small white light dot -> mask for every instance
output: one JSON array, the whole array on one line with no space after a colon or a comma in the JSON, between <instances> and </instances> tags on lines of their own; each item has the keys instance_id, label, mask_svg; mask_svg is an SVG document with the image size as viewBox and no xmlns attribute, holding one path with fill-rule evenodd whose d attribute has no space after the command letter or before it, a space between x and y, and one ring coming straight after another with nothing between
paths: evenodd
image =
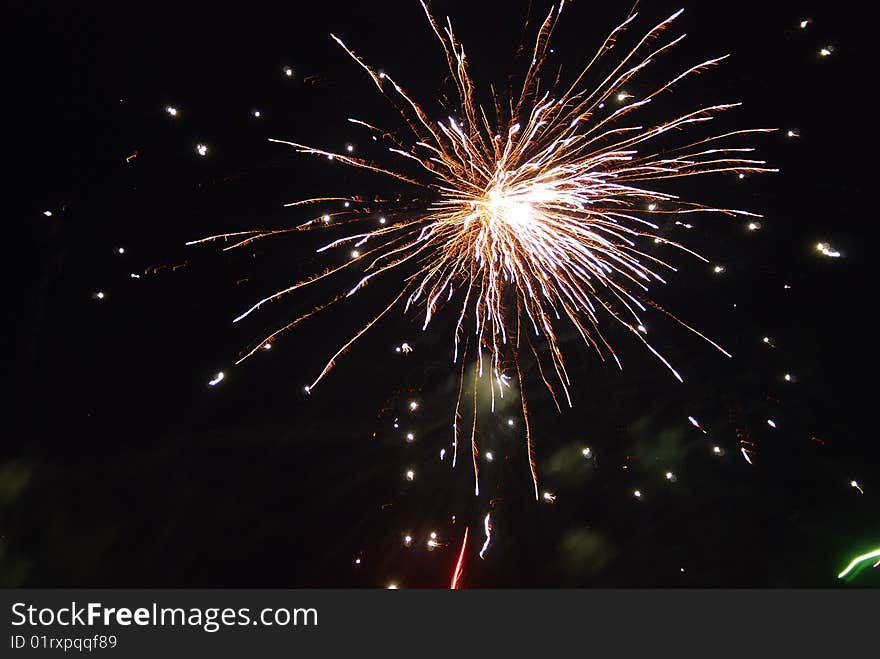
<instances>
[{"instance_id":1,"label":"small white light dot","mask_svg":"<svg viewBox=\"0 0 880 659\"><path fill-rule=\"evenodd\" d=\"M819 53L822 57L826 57L831 55L833 51L833 47L829 45L820 49Z\"/></svg>"},{"instance_id":2,"label":"small white light dot","mask_svg":"<svg viewBox=\"0 0 880 659\"><path fill-rule=\"evenodd\" d=\"M382 71L378 71L380 72L378 74L380 79L384 79L386 78L386 74Z\"/></svg>"},{"instance_id":3,"label":"small white light dot","mask_svg":"<svg viewBox=\"0 0 880 659\"><path fill-rule=\"evenodd\" d=\"M354 146L351 144L347 144L346 147L346 151L351 152L355 151L354 150Z\"/></svg>"},{"instance_id":4,"label":"small white light dot","mask_svg":"<svg viewBox=\"0 0 880 659\"><path fill-rule=\"evenodd\" d=\"M261 116L261 112L258 110L254 110L253 112L253 116L256 118L260 118Z\"/></svg>"},{"instance_id":5,"label":"small white light dot","mask_svg":"<svg viewBox=\"0 0 880 659\"><path fill-rule=\"evenodd\" d=\"M670 471L668 472L666 472L665 476L667 480L672 481L674 478L674 474Z\"/></svg>"},{"instance_id":6,"label":"small white light dot","mask_svg":"<svg viewBox=\"0 0 880 659\"><path fill-rule=\"evenodd\" d=\"M417 401L411 401L409 404L410 409L412 410L416 410L418 407L419 406Z\"/></svg>"},{"instance_id":7,"label":"small white light dot","mask_svg":"<svg viewBox=\"0 0 880 659\"><path fill-rule=\"evenodd\" d=\"M206 145L202 144L197 144L196 149L197 153L201 156L205 156L207 153L208 149Z\"/></svg>"},{"instance_id":8,"label":"small white light dot","mask_svg":"<svg viewBox=\"0 0 880 659\"><path fill-rule=\"evenodd\" d=\"M543 491L542 497L545 501L549 503L553 503L555 501L556 497L553 493L549 491L545 491L544 493Z\"/></svg>"},{"instance_id":9,"label":"small white light dot","mask_svg":"<svg viewBox=\"0 0 880 659\"><path fill-rule=\"evenodd\" d=\"M53 214L51 210L45 210L44 212L43 210L43 215L47 217L51 217Z\"/></svg>"},{"instance_id":10,"label":"small white light dot","mask_svg":"<svg viewBox=\"0 0 880 659\"><path fill-rule=\"evenodd\" d=\"M792 380L792 376L790 373L786 373L784 376L784 380L788 382L791 382Z\"/></svg>"},{"instance_id":11,"label":"small white light dot","mask_svg":"<svg viewBox=\"0 0 880 659\"><path fill-rule=\"evenodd\" d=\"M330 217L329 215L325 214L321 218L324 223L329 223L331 218Z\"/></svg>"},{"instance_id":12,"label":"small white light dot","mask_svg":"<svg viewBox=\"0 0 880 659\"><path fill-rule=\"evenodd\" d=\"M510 418L511 419L508 419L507 423L509 427L513 427L515 422L514 419Z\"/></svg>"},{"instance_id":13,"label":"small white light dot","mask_svg":"<svg viewBox=\"0 0 880 659\"><path fill-rule=\"evenodd\" d=\"M414 434L412 433L407 433L406 435L406 439L409 443L410 442L414 441Z\"/></svg>"},{"instance_id":14,"label":"small white light dot","mask_svg":"<svg viewBox=\"0 0 880 659\"><path fill-rule=\"evenodd\" d=\"M354 562L355 562L356 565L360 565L361 564L361 560L360 558L356 558Z\"/></svg>"},{"instance_id":15,"label":"small white light dot","mask_svg":"<svg viewBox=\"0 0 880 659\"><path fill-rule=\"evenodd\" d=\"M750 222L748 225L748 229L751 231L755 231L761 228L761 224L758 222Z\"/></svg>"},{"instance_id":16,"label":"small white light dot","mask_svg":"<svg viewBox=\"0 0 880 659\"><path fill-rule=\"evenodd\" d=\"M343 204L345 208L349 208L350 206L350 202L347 201Z\"/></svg>"},{"instance_id":17,"label":"small white light dot","mask_svg":"<svg viewBox=\"0 0 880 659\"><path fill-rule=\"evenodd\" d=\"M171 106L166 106L166 111L169 115L173 117L178 115L178 111L175 107Z\"/></svg>"},{"instance_id":18,"label":"small white light dot","mask_svg":"<svg viewBox=\"0 0 880 659\"><path fill-rule=\"evenodd\" d=\"M215 376L215 377L208 382L209 386L215 386L224 379L225 375L224 372L220 371Z\"/></svg>"},{"instance_id":19,"label":"small white light dot","mask_svg":"<svg viewBox=\"0 0 880 659\"><path fill-rule=\"evenodd\" d=\"M640 490L635 490L633 493L633 494L635 498L641 498L642 496L642 494Z\"/></svg>"},{"instance_id":20,"label":"small white light dot","mask_svg":"<svg viewBox=\"0 0 880 659\"><path fill-rule=\"evenodd\" d=\"M415 472L411 469L406 471L405 476L406 480L409 481L413 481L415 476Z\"/></svg>"},{"instance_id":21,"label":"small white light dot","mask_svg":"<svg viewBox=\"0 0 880 659\"><path fill-rule=\"evenodd\" d=\"M304 385L304 391L306 394L310 394L310 388L307 384L305 387Z\"/></svg>"},{"instance_id":22,"label":"small white light dot","mask_svg":"<svg viewBox=\"0 0 880 659\"><path fill-rule=\"evenodd\" d=\"M485 457L488 462L492 462L494 458L493 453L491 452L486 452L485 455Z\"/></svg>"},{"instance_id":23,"label":"small white light dot","mask_svg":"<svg viewBox=\"0 0 880 659\"><path fill-rule=\"evenodd\" d=\"M272 346L271 342L268 342L263 345L263 349L265 350L269 350L273 347Z\"/></svg>"},{"instance_id":24,"label":"small white light dot","mask_svg":"<svg viewBox=\"0 0 880 659\"><path fill-rule=\"evenodd\" d=\"M95 295L96 298L101 300L104 299L105 295L103 291L98 291Z\"/></svg>"},{"instance_id":25,"label":"small white light dot","mask_svg":"<svg viewBox=\"0 0 880 659\"><path fill-rule=\"evenodd\" d=\"M654 211L657 207L656 203L650 203L648 206L648 210L650 211Z\"/></svg>"},{"instance_id":26,"label":"small white light dot","mask_svg":"<svg viewBox=\"0 0 880 659\"><path fill-rule=\"evenodd\" d=\"M360 256L360 252L357 250L352 250L351 253L351 257L353 258L357 258Z\"/></svg>"},{"instance_id":27,"label":"small white light dot","mask_svg":"<svg viewBox=\"0 0 880 659\"><path fill-rule=\"evenodd\" d=\"M125 252L125 251L124 247L120 247L117 249L117 253L120 255L124 254Z\"/></svg>"},{"instance_id":28,"label":"small white light dot","mask_svg":"<svg viewBox=\"0 0 880 659\"><path fill-rule=\"evenodd\" d=\"M389 583L386 587L386 589L394 590L398 589L398 585L395 583Z\"/></svg>"},{"instance_id":29,"label":"small white light dot","mask_svg":"<svg viewBox=\"0 0 880 659\"><path fill-rule=\"evenodd\" d=\"M738 178L741 180L745 179L745 173L739 173Z\"/></svg>"},{"instance_id":30,"label":"small white light dot","mask_svg":"<svg viewBox=\"0 0 880 659\"><path fill-rule=\"evenodd\" d=\"M384 225L386 222L386 218L384 217L380 217L379 219L379 223Z\"/></svg>"},{"instance_id":31,"label":"small white light dot","mask_svg":"<svg viewBox=\"0 0 880 659\"><path fill-rule=\"evenodd\" d=\"M770 419L767 419L767 423L770 427L774 428L778 427L777 426L774 420Z\"/></svg>"},{"instance_id":32,"label":"small white light dot","mask_svg":"<svg viewBox=\"0 0 880 659\"><path fill-rule=\"evenodd\" d=\"M591 449L588 447L584 447L581 452L584 458L590 458L592 455Z\"/></svg>"},{"instance_id":33,"label":"small white light dot","mask_svg":"<svg viewBox=\"0 0 880 659\"><path fill-rule=\"evenodd\" d=\"M288 67L284 67L283 71L284 73L287 77L291 77L293 74L293 70L291 67L287 66Z\"/></svg>"},{"instance_id":34,"label":"small white light dot","mask_svg":"<svg viewBox=\"0 0 880 659\"><path fill-rule=\"evenodd\" d=\"M721 454L721 448L717 445L713 447L713 453L717 454Z\"/></svg>"},{"instance_id":35,"label":"small white light dot","mask_svg":"<svg viewBox=\"0 0 880 659\"><path fill-rule=\"evenodd\" d=\"M803 29L807 28L810 25L811 21L810 19L804 19L799 24L799 28Z\"/></svg>"},{"instance_id":36,"label":"small white light dot","mask_svg":"<svg viewBox=\"0 0 880 659\"><path fill-rule=\"evenodd\" d=\"M725 267L721 265L715 265L713 269L716 274L719 274L724 272L725 271Z\"/></svg>"}]
</instances>

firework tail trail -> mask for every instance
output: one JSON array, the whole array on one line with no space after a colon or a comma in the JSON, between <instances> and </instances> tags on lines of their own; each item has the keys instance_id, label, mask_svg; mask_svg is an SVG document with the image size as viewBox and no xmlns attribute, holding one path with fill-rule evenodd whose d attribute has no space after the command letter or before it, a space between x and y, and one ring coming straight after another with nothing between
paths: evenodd
<instances>
[{"instance_id":1,"label":"firework tail trail","mask_svg":"<svg viewBox=\"0 0 880 659\"><path fill-rule=\"evenodd\" d=\"M450 589L459 589L461 584L461 579L463 571L463 565L467 544L469 527L465 527L465 531L463 537L461 546L451 579L450 584Z\"/></svg>"}]
</instances>

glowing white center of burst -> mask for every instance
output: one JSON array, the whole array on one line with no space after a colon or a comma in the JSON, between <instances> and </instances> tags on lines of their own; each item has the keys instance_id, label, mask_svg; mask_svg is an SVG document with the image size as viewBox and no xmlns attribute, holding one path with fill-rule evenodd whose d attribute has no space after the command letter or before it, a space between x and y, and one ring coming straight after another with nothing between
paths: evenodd
<instances>
[{"instance_id":1,"label":"glowing white center of burst","mask_svg":"<svg viewBox=\"0 0 880 659\"><path fill-rule=\"evenodd\" d=\"M500 186L491 189L486 195L485 212L490 221L502 222L514 226L521 226L529 223L533 217L534 210L531 204L505 192Z\"/></svg>"}]
</instances>

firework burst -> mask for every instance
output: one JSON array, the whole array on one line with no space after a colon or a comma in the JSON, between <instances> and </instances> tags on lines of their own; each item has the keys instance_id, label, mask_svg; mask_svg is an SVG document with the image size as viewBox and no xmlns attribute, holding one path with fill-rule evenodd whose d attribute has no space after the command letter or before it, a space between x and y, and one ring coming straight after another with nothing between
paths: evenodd
<instances>
[{"instance_id":1,"label":"firework burst","mask_svg":"<svg viewBox=\"0 0 880 659\"><path fill-rule=\"evenodd\" d=\"M570 381L559 338L563 325L574 328L588 348L621 364L603 329L610 323L622 324L681 380L675 368L648 342L642 317L649 310L669 314L649 298L649 289L675 268L653 252L666 247L705 260L689 248L661 236L661 223L707 213L760 217L747 211L704 205L655 188L660 181L717 173L744 174L775 171L750 155L754 149L736 143L742 137L775 129L748 129L698 135L698 128L739 103L699 106L662 121L642 123L645 106L666 102L676 84L717 64L727 56L706 60L652 86L647 74L655 60L683 41L665 35L681 11L659 23L617 56L618 45L637 16L633 14L611 32L585 66L569 80L548 65L550 39L565 4L552 8L539 29L521 85L503 94L490 87L485 105L479 102L464 49L454 35L450 21L440 25L423 3L425 14L444 51L456 92L441 121L388 74L373 69L334 35L336 42L354 59L397 110L406 127L387 131L358 119L349 119L389 144L387 159L376 161L354 155L352 146L339 153L279 139L299 152L328 158L352 167L389 176L417 193L407 202L341 197L310 198L288 204L302 209L329 204L344 204L344 211L316 214L293 228L221 233L189 244L225 239L227 251L279 234L346 225L352 231L318 250L350 249L346 262L286 287L256 302L234 320L240 321L269 303L322 280L350 277L339 295L279 328L241 356L239 363L316 313L342 301L383 275L393 292L387 304L352 334L305 390L310 391L331 371L337 359L382 318L396 310L420 315L424 329L443 308L450 308L456 319L450 354L461 377L455 411L452 465L456 463L460 441L466 363L475 363L473 388L474 408L469 433L475 493L479 494L477 430L477 380L487 374L492 402L515 382L520 394L528 456L536 499L538 482L521 361L532 358L557 407L571 404ZM635 97L625 90L637 81L650 92ZM720 346L674 316L677 321L728 355Z\"/></svg>"}]
</instances>

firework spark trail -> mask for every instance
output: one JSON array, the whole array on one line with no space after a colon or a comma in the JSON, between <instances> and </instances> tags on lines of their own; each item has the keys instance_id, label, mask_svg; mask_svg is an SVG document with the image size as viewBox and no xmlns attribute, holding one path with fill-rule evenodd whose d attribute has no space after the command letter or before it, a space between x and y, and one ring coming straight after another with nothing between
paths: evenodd
<instances>
[{"instance_id":1,"label":"firework spark trail","mask_svg":"<svg viewBox=\"0 0 880 659\"><path fill-rule=\"evenodd\" d=\"M453 429L456 462L465 361L475 362L475 381L489 370L491 401L516 369L527 437L527 455L537 497L538 482L521 365L521 328L546 388L559 409L561 397L571 407L571 384L558 338L561 326L572 326L589 349L623 367L602 329L608 318L626 328L681 381L682 377L644 335L641 316L651 309L666 314L728 356L721 346L647 298L651 285L667 283L662 273L676 269L648 250L671 248L707 261L694 251L661 235L655 219L712 212L730 216L761 217L748 211L705 205L653 188L653 183L705 174L777 172L749 155L754 150L726 140L774 131L769 128L742 129L684 139L680 145L656 142L707 124L739 103L706 104L671 116L667 121L630 122L632 117L685 80L719 64L726 56L708 59L657 85L641 75L660 57L682 42L684 35L663 40L681 10L653 27L616 61L608 59L636 18L635 12L613 30L570 84L561 85L561 70L544 85L550 39L564 5L552 8L540 27L522 83L504 99L491 86L492 112L478 102L464 47L455 38L449 18L442 27L422 3L430 26L443 48L456 96L440 122L388 74L374 70L339 38L331 35L396 109L409 131L390 131L356 118L348 120L389 142L387 161L376 162L348 153L337 153L291 141L275 140L304 153L328 158L351 167L384 175L421 190L408 207L393 200L377 201L383 212L381 227L365 226L374 208L358 197L317 197L287 204L298 208L344 201L347 210L316 216L290 229L270 229L222 234L196 241L233 240L232 249L287 232L350 224L360 229L319 249L324 253L354 243L351 259L264 297L235 319L241 321L267 304L317 282L354 273L346 293L283 327L282 332L331 304L345 300L382 275L396 274L394 299L336 352L307 390L313 389L334 365L338 357L398 305L424 315L423 328L457 295L461 298L453 341L453 362L463 359ZM471 440L476 494L479 496L476 385ZM648 91L638 98L623 89L638 79ZM601 63L607 73L595 85L585 85ZM269 339L264 339L238 361L248 358Z\"/></svg>"},{"instance_id":2,"label":"firework spark trail","mask_svg":"<svg viewBox=\"0 0 880 659\"><path fill-rule=\"evenodd\" d=\"M463 563L467 544L469 527L466 526L461 547L451 580L450 585L450 589L459 589L463 570Z\"/></svg>"},{"instance_id":3,"label":"firework spark trail","mask_svg":"<svg viewBox=\"0 0 880 659\"><path fill-rule=\"evenodd\" d=\"M488 549L489 545L491 541L491 513L487 513L484 519L484 526L485 540L483 545L479 553L480 558L483 559L485 558L485 554Z\"/></svg>"},{"instance_id":4,"label":"firework spark trail","mask_svg":"<svg viewBox=\"0 0 880 659\"><path fill-rule=\"evenodd\" d=\"M848 574L858 565L874 558L880 558L880 548L874 550L856 557L852 560L844 570L838 575L838 579L844 578Z\"/></svg>"}]
</instances>

